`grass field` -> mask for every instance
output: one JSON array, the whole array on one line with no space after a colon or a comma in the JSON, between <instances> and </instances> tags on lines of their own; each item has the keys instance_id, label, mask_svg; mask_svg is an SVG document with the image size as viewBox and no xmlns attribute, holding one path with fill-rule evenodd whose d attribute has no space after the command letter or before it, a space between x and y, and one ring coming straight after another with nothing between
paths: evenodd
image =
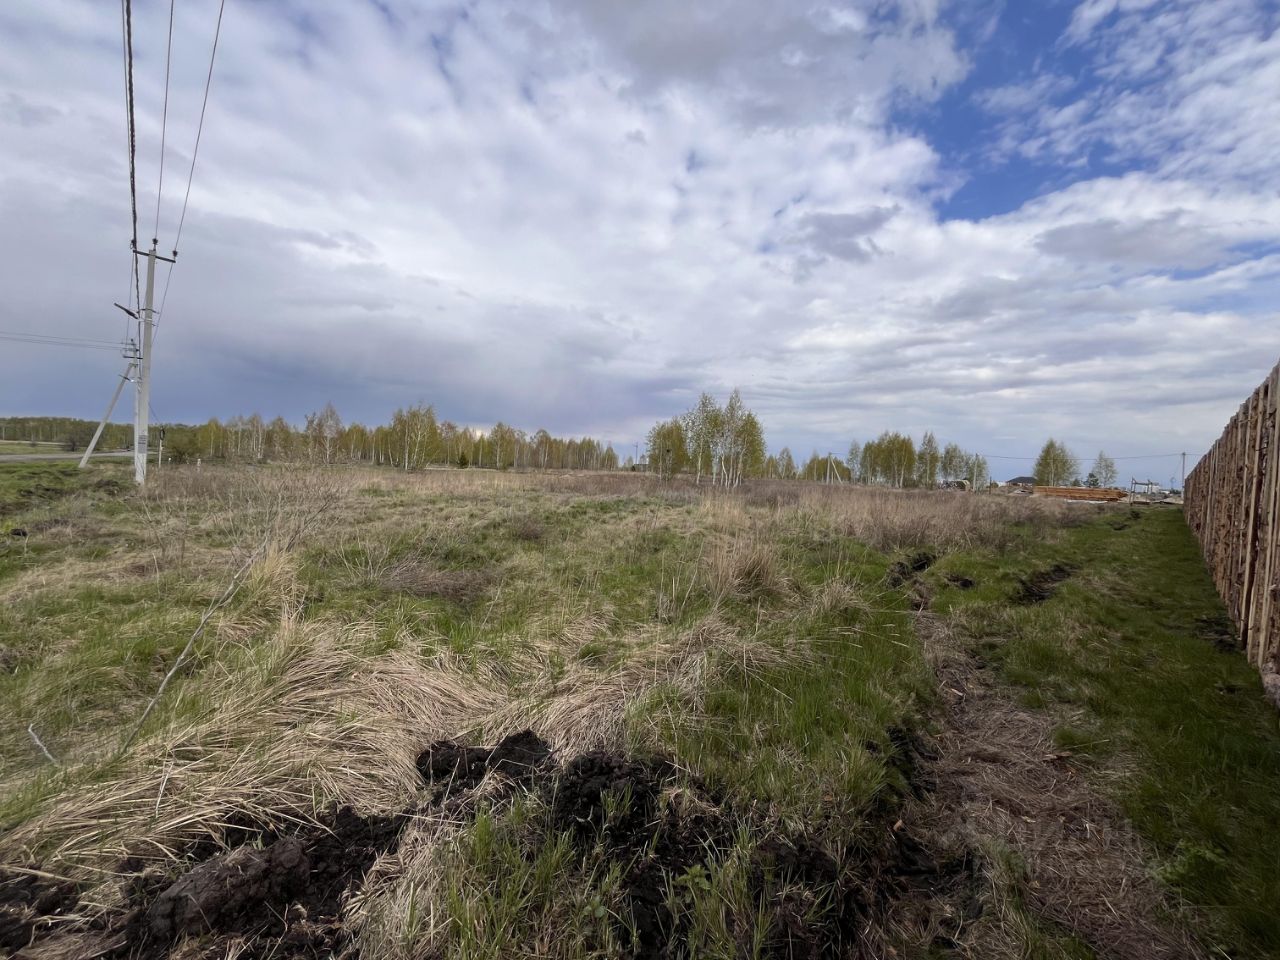
<instances>
[{"instance_id":1,"label":"grass field","mask_svg":"<svg viewBox=\"0 0 1280 960\"><path fill-rule=\"evenodd\" d=\"M62 449L62 443L48 441L36 441L0 439L0 454L9 453L43 452L56 451Z\"/></svg>"},{"instance_id":2,"label":"grass field","mask_svg":"<svg viewBox=\"0 0 1280 960\"><path fill-rule=\"evenodd\" d=\"M576 956L1272 956L1280 952L1279 728L1256 677L1239 655L1180 514L993 497L776 484L723 493L629 475L549 476L463 471L172 469L135 494L124 466L0 466L0 870L0 950L37 942L30 956L130 955L441 957Z\"/></svg>"}]
</instances>

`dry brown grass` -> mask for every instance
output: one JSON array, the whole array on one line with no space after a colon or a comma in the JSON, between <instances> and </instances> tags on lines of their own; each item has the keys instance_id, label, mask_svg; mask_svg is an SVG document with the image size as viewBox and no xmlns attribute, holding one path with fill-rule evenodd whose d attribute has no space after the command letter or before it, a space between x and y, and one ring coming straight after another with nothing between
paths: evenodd
<instances>
[{"instance_id":1,"label":"dry brown grass","mask_svg":"<svg viewBox=\"0 0 1280 960\"><path fill-rule=\"evenodd\" d=\"M380 581L380 586L418 598L438 598L464 605L474 602L487 592L494 579L494 574L486 570L462 569L439 569L427 563L409 560L396 564Z\"/></svg>"},{"instance_id":2,"label":"dry brown grass","mask_svg":"<svg viewBox=\"0 0 1280 960\"><path fill-rule=\"evenodd\" d=\"M1038 533L1079 522L1085 515L1080 506L1052 500L942 491L914 491L852 486L810 485L800 488L798 510L810 512L818 522L830 523L842 534L876 548L889 551L921 546L945 548L989 547L999 549L1009 544L1017 536L1014 525L1025 525Z\"/></svg>"},{"instance_id":3,"label":"dry brown grass","mask_svg":"<svg viewBox=\"0 0 1280 960\"><path fill-rule=\"evenodd\" d=\"M402 651L368 657L377 625L298 621L293 569L287 557L273 551L258 563L246 589L260 594L254 602L279 611L280 624L269 641L246 645L233 626L225 632L222 649L211 654L199 689L179 688L166 706L172 719L143 738L119 766L109 765L99 780L68 790L0 841L0 858L9 863L38 862L51 872L85 881L99 879L126 855L149 861L173 861L191 842L218 836L226 822L310 821L334 800L368 811L401 809L421 786L413 761L423 746L437 739L493 739L530 726L565 754L626 745L628 711L660 687L694 712L709 674L721 662L749 668L779 664L800 654L743 638L714 617L678 633L654 631L623 641L624 660L608 675L580 663L558 672L550 668L559 651L545 644L528 646L509 663L473 665L453 656L425 657ZM566 641L579 642L612 624L607 618L575 622L564 630ZM94 896L105 906L117 903L119 892L110 880ZM269 589L277 590L273 603L265 603Z\"/></svg>"},{"instance_id":4,"label":"dry brown grass","mask_svg":"<svg viewBox=\"0 0 1280 960\"><path fill-rule=\"evenodd\" d=\"M1026 908L1072 932L1100 957L1193 960L1205 955L1176 917L1181 907L1149 874L1150 855L1120 811L1100 794L1096 783L1107 771L1092 769L1087 779L1069 754L1054 747L1054 715L1020 707L977 666L944 621L922 614L916 622L938 675L946 709L926 772L936 789L902 814L910 829L940 851L977 850L983 855L984 914L954 934L961 955L976 958L1021 958L1037 935ZM927 943L954 914L942 895L916 904L902 920L912 941Z\"/></svg>"},{"instance_id":5,"label":"dry brown grass","mask_svg":"<svg viewBox=\"0 0 1280 960\"><path fill-rule=\"evenodd\" d=\"M776 546L757 538L736 538L712 544L702 558L700 569L705 589L711 598L713 607L717 608L730 599L751 600L772 599L787 596L793 591L794 585L782 572Z\"/></svg>"}]
</instances>

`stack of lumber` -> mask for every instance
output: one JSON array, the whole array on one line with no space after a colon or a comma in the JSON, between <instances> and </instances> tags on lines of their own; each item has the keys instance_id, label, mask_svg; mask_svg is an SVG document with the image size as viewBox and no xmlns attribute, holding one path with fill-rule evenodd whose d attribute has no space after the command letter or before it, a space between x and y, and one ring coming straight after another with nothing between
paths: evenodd
<instances>
[{"instance_id":1,"label":"stack of lumber","mask_svg":"<svg viewBox=\"0 0 1280 960\"><path fill-rule=\"evenodd\" d=\"M1114 502L1127 499L1129 492L1116 488L1099 488L1044 486L1036 485L1033 489L1035 495L1054 497L1071 500Z\"/></svg>"}]
</instances>

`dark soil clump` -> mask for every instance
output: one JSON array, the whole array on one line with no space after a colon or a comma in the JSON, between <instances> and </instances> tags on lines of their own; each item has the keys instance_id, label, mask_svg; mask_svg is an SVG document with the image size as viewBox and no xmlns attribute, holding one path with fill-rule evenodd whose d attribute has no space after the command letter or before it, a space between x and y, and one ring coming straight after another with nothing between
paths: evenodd
<instances>
[{"instance_id":1,"label":"dark soil clump","mask_svg":"<svg viewBox=\"0 0 1280 960\"><path fill-rule=\"evenodd\" d=\"M246 956L278 956L296 958L326 958L338 955L351 944L350 934L341 921L342 909L377 857L397 847L407 816L360 816L346 806L325 817L321 826L278 839L262 833L262 846L246 843L199 863L157 894L154 880L137 884L134 908L110 931L122 943L115 957L166 958L174 942L183 935L207 938L215 947L234 938L248 947Z\"/></svg>"},{"instance_id":2,"label":"dark soil clump","mask_svg":"<svg viewBox=\"0 0 1280 960\"><path fill-rule=\"evenodd\" d=\"M485 748L464 746L451 741L438 741L430 746L417 757L416 766L423 778L430 783L456 784L460 789L475 786L483 778L491 751Z\"/></svg>"},{"instance_id":3,"label":"dark soil clump","mask_svg":"<svg viewBox=\"0 0 1280 960\"><path fill-rule=\"evenodd\" d=\"M243 845L221 857L201 863L160 894L147 910L147 929L150 936L169 942L181 933L198 934L230 929L240 930L268 921L271 909L306 888L311 865L302 842L290 837L263 849Z\"/></svg>"},{"instance_id":4,"label":"dark soil clump","mask_svg":"<svg viewBox=\"0 0 1280 960\"><path fill-rule=\"evenodd\" d=\"M527 778L548 765L552 752L550 745L528 729L502 739L494 748L469 747L450 741L439 741L432 744L417 757L416 766L425 780L436 787L441 795L474 787L491 771L513 779Z\"/></svg>"},{"instance_id":5,"label":"dark soil clump","mask_svg":"<svg viewBox=\"0 0 1280 960\"><path fill-rule=\"evenodd\" d=\"M681 907L681 896L710 896L708 864L721 858L746 835L750 840L747 876L752 895L768 913L754 919L768 924L764 957L816 957L841 955L841 945L851 941L853 925L845 905L860 902L846 894L836 860L805 836L788 831L753 814L735 814L731 807L714 802L702 785L682 779L673 765L661 760L637 761L606 753L590 753L574 759L545 788L553 828L571 833L586 862L599 857L604 865L625 867L623 892L628 914L618 930L635 957L676 957L689 937L690 914ZM678 891L674 911L671 891Z\"/></svg>"},{"instance_id":6,"label":"dark soil clump","mask_svg":"<svg viewBox=\"0 0 1280 960\"><path fill-rule=\"evenodd\" d=\"M1051 568L1033 573L1028 577L1019 577L1019 586L1012 598L1013 602L1019 605L1032 605L1045 602L1055 594L1058 585L1068 579L1072 573L1071 569L1061 564L1055 564Z\"/></svg>"},{"instance_id":7,"label":"dark soil clump","mask_svg":"<svg viewBox=\"0 0 1280 960\"><path fill-rule=\"evenodd\" d=\"M488 763L489 769L513 777L524 777L545 766L550 759L552 751L550 745L530 730L526 729L503 739L491 752Z\"/></svg>"},{"instance_id":8,"label":"dark soil clump","mask_svg":"<svg viewBox=\"0 0 1280 960\"><path fill-rule=\"evenodd\" d=\"M948 574L945 579L951 585L961 590L968 590L973 588L977 584L973 579L963 575L957 574Z\"/></svg>"},{"instance_id":9,"label":"dark soil clump","mask_svg":"<svg viewBox=\"0 0 1280 960\"><path fill-rule=\"evenodd\" d=\"M918 551L906 559L900 560L891 565L886 579L890 586L899 586L912 580L916 575L929 569L937 561L937 555L928 551Z\"/></svg>"},{"instance_id":10,"label":"dark soil clump","mask_svg":"<svg viewBox=\"0 0 1280 960\"><path fill-rule=\"evenodd\" d=\"M78 890L75 884L29 874L17 874L0 879L0 952L16 951L28 945L37 931L49 928L51 919L72 912L78 903Z\"/></svg>"}]
</instances>

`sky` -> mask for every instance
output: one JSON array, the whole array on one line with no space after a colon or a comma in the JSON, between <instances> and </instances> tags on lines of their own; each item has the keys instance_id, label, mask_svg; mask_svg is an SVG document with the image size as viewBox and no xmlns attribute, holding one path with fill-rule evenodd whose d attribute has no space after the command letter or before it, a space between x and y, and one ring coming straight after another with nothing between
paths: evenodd
<instances>
[{"instance_id":1,"label":"sky","mask_svg":"<svg viewBox=\"0 0 1280 960\"><path fill-rule=\"evenodd\" d=\"M479 0L457 3L386 0L228 0L183 232L153 352L153 407L158 420L192 422L255 412L297 420L331 400L346 420L385 422L397 407L423 401L461 425L511 424L609 440L625 455L654 422L737 387L762 420L771 449L842 451L887 429L935 435L989 456L996 479L1021 473L1050 434L1090 461L1099 448L1120 459L1121 479L1176 477L1184 450L1190 467L1280 357L1280 5L1272 0L860 0L853 2L758 0ZM119 6L101 0L7 0L0 10L0 330L118 341L125 331L131 225ZM184 199L218 9L215 0L177 0L161 192L159 174L169 4L133 0L139 236L172 250ZM0 414L98 417L124 364L115 352L0 341Z\"/></svg>"}]
</instances>

